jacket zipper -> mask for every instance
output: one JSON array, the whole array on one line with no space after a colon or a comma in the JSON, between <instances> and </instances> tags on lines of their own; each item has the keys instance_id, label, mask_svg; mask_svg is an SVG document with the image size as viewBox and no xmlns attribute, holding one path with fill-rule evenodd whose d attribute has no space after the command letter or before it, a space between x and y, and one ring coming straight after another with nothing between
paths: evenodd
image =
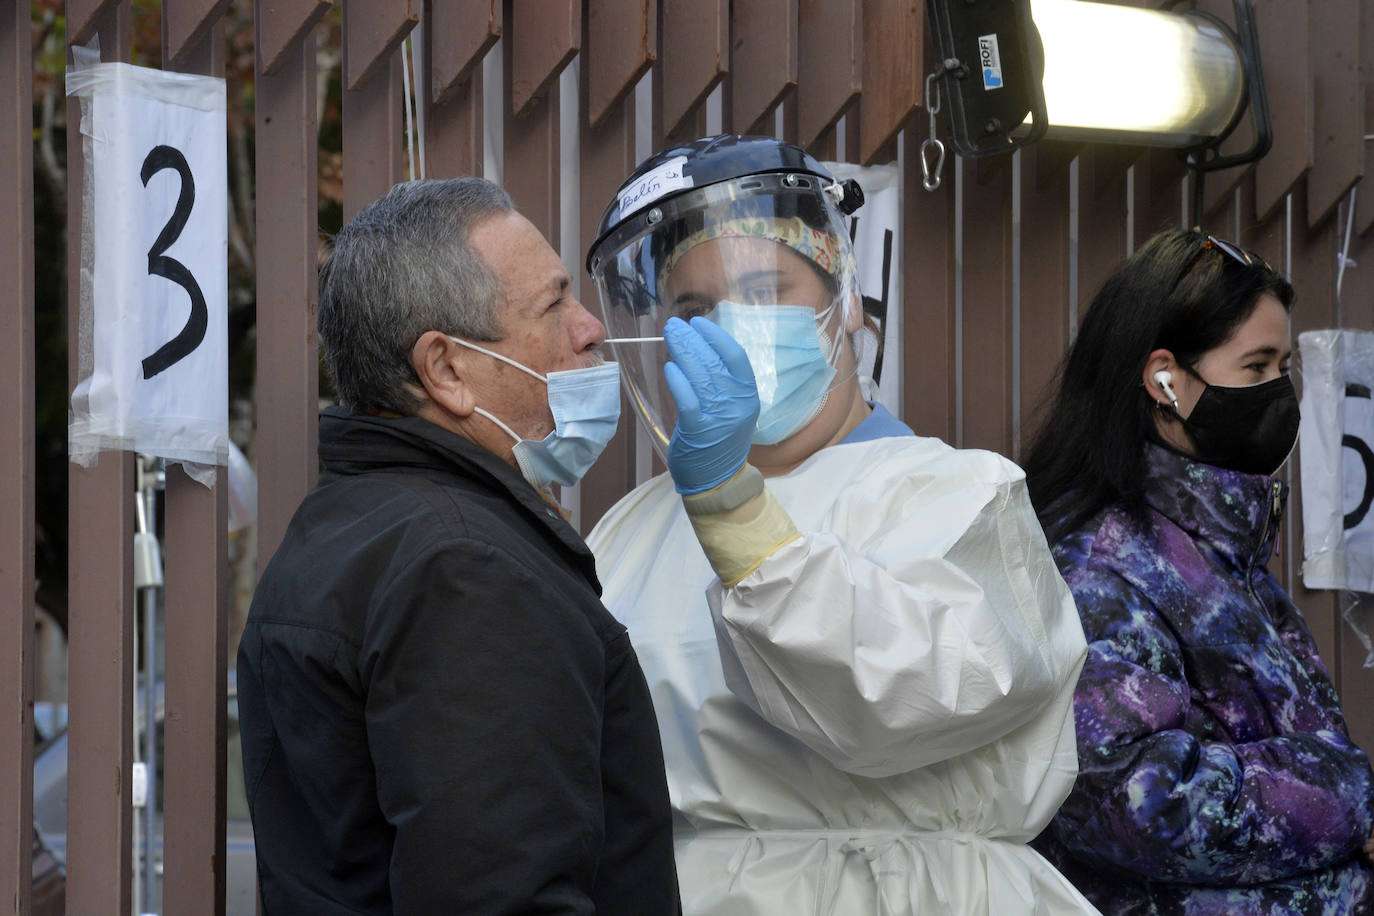
<instances>
[{"instance_id":1,"label":"jacket zipper","mask_svg":"<svg viewBox=\"0 0 1374 916\"><path fill-rule=\"evenodd\" d=\"M1258 597L1253 586L1253 572L1258 561L1260 552L1264 547L1270 526L1280 513L1280 496L1282 485L1280 481L1273 481L1271 488L1271 497L1269 505L1266 510L1266 517L1259 542L1250 560L1246 573L1246 580L1247 590L1254 601L1263 611L1272 618L1272 614Z\"/></svg>"}]
</instances>

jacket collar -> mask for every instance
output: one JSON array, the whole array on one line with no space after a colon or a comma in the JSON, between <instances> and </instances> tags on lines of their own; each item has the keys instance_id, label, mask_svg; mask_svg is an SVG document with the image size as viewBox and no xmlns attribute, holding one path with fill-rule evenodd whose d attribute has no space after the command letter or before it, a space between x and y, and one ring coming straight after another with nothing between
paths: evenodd
<instances>
[{"instance_id":1,"label":"jacket collar","mask_svg":"<svg viewBox=\"0 0 1374 916\"><path fill-rule=\"evenodd\" d=\"M382 417L333 406L320 413L319 455L328 472L345 475L408 467L463 475L498 492L572 551L599 594L600 590L590 549L561 513L513 467L493 453L421 417Z\"/></svg>"},{"instance_id":2,"label":"jacket collar","mask_svg":"<svg viewBox=\"0 0 1374 916\"><path fill-rule=\"evenodd\" d=\"M1287 485L1267 475L1238 472L1203 463L1157 444L1146 443L1146 503L1184 531L1209 543L1239 568L1248 568L1252 562L1263 563L1271 555L1287 493Z\"/></svg>"}]
</instances>

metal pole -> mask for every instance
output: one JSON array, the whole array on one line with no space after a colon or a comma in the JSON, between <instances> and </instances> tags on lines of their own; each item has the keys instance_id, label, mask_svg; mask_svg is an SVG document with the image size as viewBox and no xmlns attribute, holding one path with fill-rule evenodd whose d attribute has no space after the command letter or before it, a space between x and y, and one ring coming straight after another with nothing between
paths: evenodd
<instances>
[{"instance_id":1,"label":"metal pole","mask_svg":"<svg viewBox=\"0 0 1374 916\"><path fill-rule=\"evenodd\" d=\"M157 620L158 592L164 582L162 564L154 523L157 491L162 481L162 472L157 458L140 454L138 459L135 549L135 583L143 618L142 650L143 672L143 757L146 791L142 817L142 875L136 867L134 896L142 913L152 913L156 878L157 704L156 692ZM136 818L141 813L135 808Z\"/></svg>"}]
</instances>

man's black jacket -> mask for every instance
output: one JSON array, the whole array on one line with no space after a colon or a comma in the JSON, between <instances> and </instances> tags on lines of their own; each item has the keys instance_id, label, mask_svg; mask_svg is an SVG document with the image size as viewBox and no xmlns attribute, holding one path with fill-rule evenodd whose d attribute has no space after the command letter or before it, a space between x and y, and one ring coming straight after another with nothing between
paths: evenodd
<instances>
[{"instance_id":1,"label":"man's black jacket","mask_svg":"<svg viewBox=\"0 0 1374 916\"><path fill-rule=\"evenodd\" d=\"M646 684L625 630L603 607L592 556L579 536L506 462L420 418L386 419L331 410L320 418L320 453L327 472L301 505L256 591L238 658L238 689L245 775L254 826L262 900L267 914L386 913L554 913L661 914L679 911L669 807L658 729Z\"/></svg>"}]
</instances>

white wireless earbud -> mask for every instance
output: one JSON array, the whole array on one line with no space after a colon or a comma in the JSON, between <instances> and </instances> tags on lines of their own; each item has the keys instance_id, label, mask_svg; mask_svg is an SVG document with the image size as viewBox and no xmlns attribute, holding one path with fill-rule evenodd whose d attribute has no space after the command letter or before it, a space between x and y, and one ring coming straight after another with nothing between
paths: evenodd
<instances>
[{"instance_id":1,"label":"white wireless earbud","mask_svg":"<svg viewBox=\"0 0 1374 916\"><path fill-rule=\"evenodd\" d=\"M1171 387L1172 374L1167 370L1160 370L1153 374L1153 378L1173 404L1176 409L1178 405L1178 399Z\"/></svg>"}]
</instances>

